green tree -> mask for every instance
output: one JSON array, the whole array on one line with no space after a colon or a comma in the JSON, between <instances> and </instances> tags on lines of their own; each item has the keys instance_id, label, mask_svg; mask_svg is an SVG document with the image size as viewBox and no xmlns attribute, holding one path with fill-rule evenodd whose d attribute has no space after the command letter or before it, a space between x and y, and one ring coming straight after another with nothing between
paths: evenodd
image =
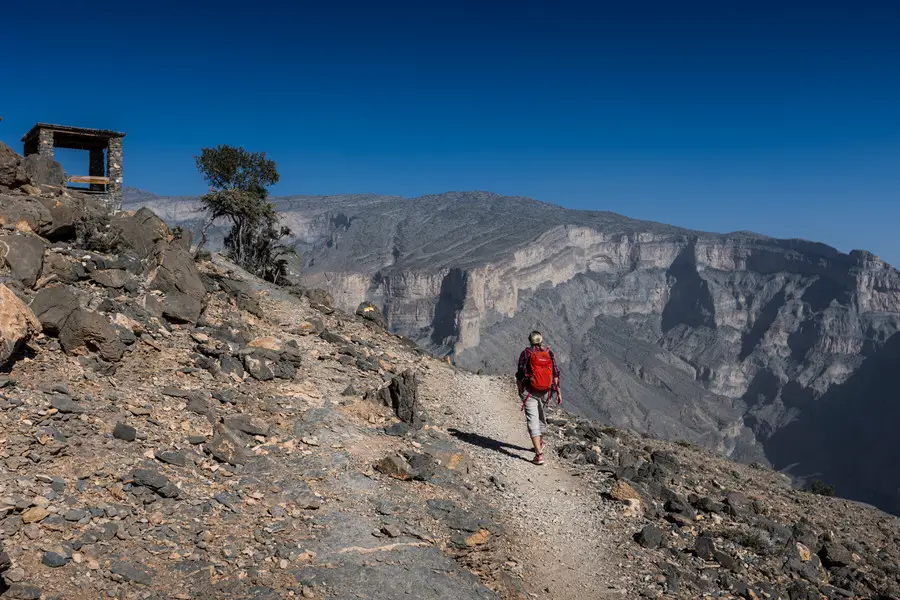
<instances>
[{"instance_id":1,"label":"green tree","mask_svg":"<svg viewBox=\"0 0 900 600\"><path fill-rule=\"evenodd\" d=\"M276 283L285 275L288 255L294 253L294 249L282 241L291 235L290 229L280 225L274 205L268 199L268 187L280 180L275 163L262 152L254 153L227 145L220 145L213 148L203 148L200 155L195 157L198 169L211 188L200 200L209 217L201 233L198 251L206 241L208 229L218 219L229 220L231 227L224 240L227 256L237 264L260 277Z\"/></svg>"}]
</instances>

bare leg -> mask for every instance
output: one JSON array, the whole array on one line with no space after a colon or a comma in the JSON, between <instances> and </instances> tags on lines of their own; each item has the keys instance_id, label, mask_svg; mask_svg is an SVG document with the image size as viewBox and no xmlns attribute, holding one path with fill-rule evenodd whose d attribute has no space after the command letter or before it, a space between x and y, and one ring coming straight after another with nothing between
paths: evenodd
<instances>
[{"instance_id":1,"label":"bare leg","mask_svg":"<svg viewBox=\"0 0 900 600\"><path fill-rule=\"evenodd\" d=\"M535 454L541 454L542 452L541 448L542 444L541 436L535 436L531 438L534 448Z\"/></svg>"}]
</instances>

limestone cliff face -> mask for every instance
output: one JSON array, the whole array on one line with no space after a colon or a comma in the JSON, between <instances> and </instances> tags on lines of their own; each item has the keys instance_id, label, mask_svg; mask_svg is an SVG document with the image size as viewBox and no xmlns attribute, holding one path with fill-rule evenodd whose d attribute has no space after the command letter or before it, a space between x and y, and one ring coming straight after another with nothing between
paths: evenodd
<instances>
[{"instance_id":1,"label":"limestone cliff face","mask_svg":"<svg viewBox=\"0 0 900 600\"><path fill-rule=\"evenodd\" d=\"M364 300L379 303L391 328L468 368L509 373L530 329L543 329L562 364L567 400L585 414L666 438L692 440L739 459L769 461L797 476L822 478L837 486L838 492L900 511L900 493L877 480L885 475L858 464L873 447L856 438L834 443L836 415L854 414L855 436L866 438L864 420L882 423L886 412L900 417L900 409L883 403L879 391L897 388L900 377L885 366L900 343L900 273L866 251L843 254L823 244L740 233L722 235L690 231L601 212L572 211L530 200L482 193L453 193L408 200L372 197L279 199L286 219L303 244L305 284L328 289L342 308L351 310ZM834 455L838 451L858 459L852 468ZM884 466L898 476L900 468Z\"/></svg>"}]
</instances>

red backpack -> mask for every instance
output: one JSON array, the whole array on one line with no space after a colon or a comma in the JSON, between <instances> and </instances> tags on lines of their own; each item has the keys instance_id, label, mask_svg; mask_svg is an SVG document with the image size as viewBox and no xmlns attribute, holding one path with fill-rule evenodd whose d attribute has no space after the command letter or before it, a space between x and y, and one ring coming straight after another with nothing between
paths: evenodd
<instances>
[{"instance_id":1,"label":"red backpack","mask_svg":"<svg viewBox=\"0 0 900 600\"><path fill-rule=\"evenodd\" d=\"M529 348L526 356L528 383L529 389L535 392L546 392L551 389L553 378L553 362L551 358L549 348L544 348L539 349Z\"/></svg>"}]
</instances>

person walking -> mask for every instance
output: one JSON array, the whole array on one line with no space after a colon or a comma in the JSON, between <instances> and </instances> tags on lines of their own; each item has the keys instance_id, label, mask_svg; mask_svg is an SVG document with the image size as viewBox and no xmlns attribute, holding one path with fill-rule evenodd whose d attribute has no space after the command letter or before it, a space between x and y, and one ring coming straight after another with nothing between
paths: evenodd
<instances>
[{"instance_id":1,"label":"person walking","mask_svg":"<svg viewBox=\"0 0 900 600\"><path fill-rule=\"evenodd\" d=\"M519 356L516 376L518 393L526 419L526 423L534 448L535 456L532 462L537 465L544 465L543 449L544 445L543 438L547 425L545 411L555 390L558 406L562 403L559 385L560 374L555 357L551 349L543 344L543 335L538 331L532 331L529 335L529 347L525 348Z\"/></svg>"}]
</instances>

